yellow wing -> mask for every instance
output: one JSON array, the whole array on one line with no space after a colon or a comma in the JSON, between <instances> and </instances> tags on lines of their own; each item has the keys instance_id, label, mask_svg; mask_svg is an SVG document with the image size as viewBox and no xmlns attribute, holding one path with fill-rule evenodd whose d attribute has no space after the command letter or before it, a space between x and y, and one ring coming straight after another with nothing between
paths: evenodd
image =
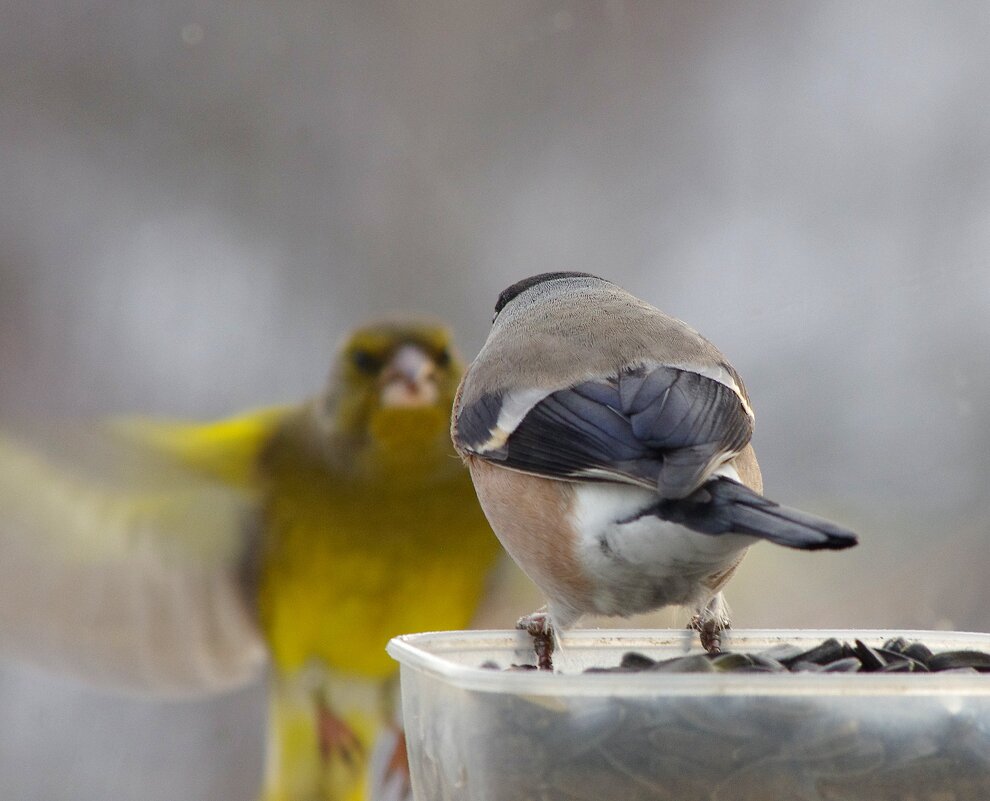
<instances>
[{"instance_id":1,"label":"yellow wing","mask_svg":"<svg viewBox=\"0 0 990 801\"><path fill-rule=\"evenodd\" d=\"M253 599L247 598L245 579L258 529L257 501L249 482L257 452L280 413L267 411L206 426L133 419L102 424L52 423L10 426L0 432L0 653L115 689L181 695L230 689L255 679L266 660L266 650L255 621Z\"/></svg>"},{"instance_id":2,"label":"yellow wing","mask_svg":"<svg viewBox=\"0 0 990 801\"><path fill-rule=\"evenodd\" d=\"M269 407L210 423L182 421L169 421L143 417L122 417L110 421L106 424L115 433L132 441L149 445L164 454L170 455L183 465L200 471L222 482L245 488L254 487L255 469L260 451L292 407Z\"/></svg>"}]
</instances>

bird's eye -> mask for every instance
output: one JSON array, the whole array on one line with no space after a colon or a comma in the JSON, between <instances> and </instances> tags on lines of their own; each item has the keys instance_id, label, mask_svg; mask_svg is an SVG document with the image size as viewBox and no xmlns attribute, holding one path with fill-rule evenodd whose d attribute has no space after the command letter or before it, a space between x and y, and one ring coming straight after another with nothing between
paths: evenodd
<instances>
[{"instance_id":1,"label":"bird's eye","mask_svg":"<svg viewBox=\"0 0 990 801\"><path fill-rule=\"evenodd\" d=\"M444 348L438 352L434 360L437 367L442 368L446 368L451 363L451 354L447 348Z\"/></svg>"},{"instance_id":2,"label":"bird's eye","mask_svg":"<svg viewBox=\"0 0 990 801\"><path fill-rule=\"evenodd\" d=\"M353 365L360 371L367 374L373 374L380 370L382 363L380 358L365 350L361 349L357 349L352 352L350 357Z\"/></svg>"}]
</instances>

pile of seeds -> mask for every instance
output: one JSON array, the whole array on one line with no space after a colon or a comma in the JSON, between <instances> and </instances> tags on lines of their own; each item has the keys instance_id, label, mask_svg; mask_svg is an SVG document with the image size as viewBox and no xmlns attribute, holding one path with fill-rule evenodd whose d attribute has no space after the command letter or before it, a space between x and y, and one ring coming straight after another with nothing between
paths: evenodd
<instances>
[{"instance_id":1,"label":"pile of seeds","mask_svg":"<svg viewBox=\"0 0 990 801\"><path fill-rule=\"evenodd\" d=\"M990 672L990 654L969 650L948 651L935 654L923 643L906 641L902 638L888 640L879 648L870 647L858 639L852 646L832 638L811 649L783 645L756 654L725 652L713 655L697 654L656 661L636 652L625 653L618 667L587 669L588 673L622 673L645 672L673 673L762 672L776 673L789 672L858 672L881 673L921 672L962 673Z\"/></svg>"},{"instance_id":2,"label":"pile of seeds","mask_svg":"<svg viewBox=\"0 0 990 801\"><path fill-rule=\"evenodd\" d=\"M635 801L982 801L990 800L990 693L958 691L885 692L880 681L877 693L777 693L760 681L761 692L644 692L639 682L631 694L569 696L488 692L470 695L468 717L485 723L457 733L457 747L464 754L462 795L436 784L434 798L484 798L494 801L597 801L614 798ZM893 638L878 648L859 641L845 643L832 639L812 648L784 645L756 653L696 654L658 661L637 653L627 653L617 668L591 668L594 673L775 672L898 672L981 673L990 671L990 654L957 650L935 653L921 643ZM822 686L837 687L830 679Z\"/></svg>"}]
</instances>

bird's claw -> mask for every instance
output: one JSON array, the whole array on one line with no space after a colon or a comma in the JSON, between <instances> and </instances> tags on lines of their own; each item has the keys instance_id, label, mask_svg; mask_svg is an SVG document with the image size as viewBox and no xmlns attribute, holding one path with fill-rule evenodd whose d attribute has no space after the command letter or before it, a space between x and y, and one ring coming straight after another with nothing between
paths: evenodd
<instances>
[{"instance_id":1,"label":"bird's claw","mask_svg":"<svg viewBox=\"0 0 990 801\"><path fill-rule=\"evenodd\" d=\"M412 796L406 739L404 733L398 726L392 725L384 728L375 744L370 762L370 770L371 784L369 789L368 798L378 801L412 801Z\"/></svg>"},{"instance_id":2,"label":"bird's claw","mask_svg":"<svg viewBox=\"0 0 990 801\"><path fill-rule=\"evenodd\" d=\"M365 749L354 730L341 718L337 716L323 700L319 699L317 703L317 718L316 723L319 752L324 763L330 762L335 756L339 756L348 767L357 767L363 758Z\"/></svg>"},{"instance_id":3,"label":"bird's claw","mask_svg":"<svg viewBox=\"0 0 990 801\"><path fill-rule=\"evenodd\" d=\"M536 655L538 668L543 670L553 671L552 659L554 634L549 615L545 612L536 612L520 618L515 625L517 629L525 631L533 638L534 650Z\"/></svg>"},{"instance_id":4,"label":"bird's claw","mask_svg":"<svg viewBox=\"0 0 990 801\"><path fill-rule=\"evenodd\" d=\"M721 653L721 632L730 627L726 624L720 626L715 619L697 614L691 618L687 628L698 632L702 646L706 652L713 655Z\"/></svg>"}]
</instances>

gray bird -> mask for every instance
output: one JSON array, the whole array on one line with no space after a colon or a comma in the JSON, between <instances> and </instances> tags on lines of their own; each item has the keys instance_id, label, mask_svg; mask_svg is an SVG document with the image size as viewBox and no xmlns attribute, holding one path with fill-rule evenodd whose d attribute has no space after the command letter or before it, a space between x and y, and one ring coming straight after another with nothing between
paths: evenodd
<instances>
[{"instance_id":1,"label":"gray bird","mask_svg":"<svg viewBox=\"0 0 990 801\"><path fill-rule=\"evenodd\" d=\"M562 272L537 275L512 284L499 295L490 336L461 381L452 414L452 441L470 471L482 508L504 548L547 598L546 610L522 618L518 625L534 635L542 668L551 666L552 632L571 628L584 613L626 616L681 604L696 610L691 622L709 653L719 651L719 634L730 624L721 590L752 543L761 539L797 549L841 549L857 544L855 533L818 517L776 503L762 496L762 477L751 444L755 416L741 378L718 349L696 331L604 279L584 273Z\"/></svg>"}]
</instances>

